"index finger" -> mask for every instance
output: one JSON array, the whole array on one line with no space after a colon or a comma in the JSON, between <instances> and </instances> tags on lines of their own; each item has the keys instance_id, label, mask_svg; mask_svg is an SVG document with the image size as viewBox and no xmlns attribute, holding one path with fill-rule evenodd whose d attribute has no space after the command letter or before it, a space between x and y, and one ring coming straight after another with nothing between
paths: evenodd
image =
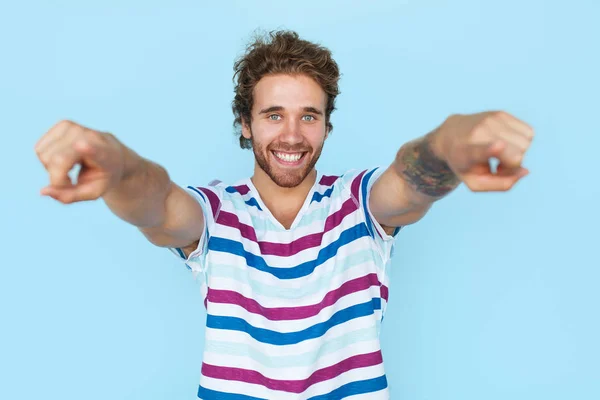
<instances>
[{"instance_id":1,"label":"index finger","mask_svg":"<svg viewBox=\"0 0 600 400\"><path fill-rule=\"evenodd\" d=\"M34 147L35 151L39 153L50 143L65 133L70 127L71 123L67 121L60 121L48 130L37 142Z\"/></svg>"},{"instance_id":2,"label":"index finger","mask_svg":"<svg viewBox=\"0 0 600 400\"><path fill-rule=\"evenodd\" d=\"M61 187L65 187L72 186L73 184L69 175L70 170L80 161L79 155L74 151L70 151L68 152L61 152L52 156L47 166L47 170L49 174L50 182L50 186Z\"/></svg>"},{"instance_id":3,"label":"index finger","mask_svg":"<svg viewBox=\"0 0 600 400\"><path fill-rule=\"evenodd\" d=\"M534 136L534 129L530 125L510 114L504 113L499 114L504 123L511 127L516 131L523 134L527 139L531 140Z\"/></svg>"}]
</instances>

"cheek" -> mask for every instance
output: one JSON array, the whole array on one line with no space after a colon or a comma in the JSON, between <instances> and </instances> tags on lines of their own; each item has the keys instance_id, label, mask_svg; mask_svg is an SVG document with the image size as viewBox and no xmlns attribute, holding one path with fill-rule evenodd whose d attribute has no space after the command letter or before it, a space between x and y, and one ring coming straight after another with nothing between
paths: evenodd
<instances>
[{"instance_id":1,"label":"cheek","mask_svg":"<svg viewBox=\"0 0 600 400\"><path fill-rule=\"evenodd\" d=\"M323 127L319 127L308 131L306 137L307 139L314 148L318 148L319 147L324 143L326 136L326 131Z\"/></svg>"},{"instance_id":2,"label":"cheek","mask_svg":"<svg viewBox=\"0 0 600 400\"><path fill-rule=\"evenodd\" d=\"M253 135L256 140L264 144L268 144L275 140L279 134L280 127L275 125L266 123L262 124L258 122L253 128Z\"/></svg>"}]
</instances>

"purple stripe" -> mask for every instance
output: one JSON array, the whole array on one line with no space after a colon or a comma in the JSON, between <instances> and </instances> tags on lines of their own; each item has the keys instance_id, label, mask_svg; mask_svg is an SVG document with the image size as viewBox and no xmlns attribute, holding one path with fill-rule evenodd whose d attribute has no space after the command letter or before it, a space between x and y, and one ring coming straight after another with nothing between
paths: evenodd
<instances>
[{"instance_id":1,"label":"purple stripe","mask_svg":"<svg viewBox=\"0 0 600 400\"><path fill-rule=\"evenodd\" d=\"M239 230L242 237L255 242L258 244L262 255L275 255L284 257L295 255L301 251L321 245L323 235L341 224L342 221L345 217L358 209L357 205L351 198L345 201L340 209L327 217L323 231L305 236L297 239L289 243L278 243L263 241L258 241L254 227L240 222L238 216L232 213L224 211L220 212L216 222L222 225L231 227Z\"/></svg>"},{"instance_id":2,"label":"purple stripe","mask_svg":"<svg viewBox=\"0 0 600 400\"><path fill-rule=\"evenodd\" d=\"M248 186L246 185L240 185L238 186L233 186L233 187L236 191L242 195L246 195L250 190Z\"/></svg>"},{"instance_id":3,"label":"purple stripe","mask_svg":"<svg viewBox=\"0 0 600 400\"><path fill-rule=\"evenodd\" d=\"M359 192L361 182L363 177L366 172L367 171L363 171L356 177L355 177L351 184L351 191L352 195L356 201L359 201L360 197Z\"/></svg>"},{"instance_id":4,"label":"purple stripe","mask_svg":"<svg viewBox=\"0 0 600 400\"><path fill-rule=\"evenodd\" d=\"M327 186L331 186L339 177L340 176L329 176L323 175L319 181L319 185Z\"/></svg>"},{"instance_id":5,"label":"purple stripe","mask_svg":"<svg viewBox=\"0 0 600 400\"><path fill-rule=\"evenodd\" d=\"M380 291L380 295L382 299L384 299L387 303L389 296L389 290L387 286L383 285L381 285Z\"/></svg>"},{"instance_id":6,"label":"purple stripe","mask_svg":"<svg viewBox=\"0 0 600 400\"><path fill-rule=\"evenodd\" d=\"M203 362L202 373L205 376L217 379L239 381L248 383L261 385L269 389L295 393L301 393L307 390L311 386L317 383L333 379L346 372L354 369L367 367L377 365L383 362L381 350L374 352L350 357L334 365L317 370L306 379L302 380L279 380L265 377L264 375L256 371L246 369L215 366Z\"/></svg>"},{"instance_id":7,"label":"purple stripe","mask_svg":"<svg viewBox=\"0 0 600 400\"><path fill-rule=\"evenodd\" d=\"M220 201L217 195L211 190L206 188L200 187L196 188L200 190L201 190L207 197L211 206L211 209L213 214L213 218L217 216L216 215L220 207Z\"/></svg>"},{"instance_id":8,"label":"purple stripe","mask_svg":"<svg viewBox=\"0 0 600 400\"><path fill-rule=\"evenodd\" d=\"M338 288L328 292L321 302L316 304L306 306L294 307L285 307L269 308L261 306L256 300L250 299L237 292L228 290L219 290L211 289L208 294L208 300L213 303L232 304L238 305L252 313L261 315L270 320L298 320L315 316L323 309L334 304L341 298L347 295L364 290L372 286L381 286L376 274L372 273L362 277L354 279L344 283Z\"/></svg>"},{"instance_id":9,"label":"purple stripe","mask_svg":"<svg viewBox=\"0 0 600 400\"><path fill-rule=\"evenodd\" d=\"M227 226L238 229L243 237L252 241L257 242L258 240L255 231L253 227L249 225L241 223L237 215L226 211L222 211L219 216L216 222L222 225Z\"/></svg>"}]
</instances>

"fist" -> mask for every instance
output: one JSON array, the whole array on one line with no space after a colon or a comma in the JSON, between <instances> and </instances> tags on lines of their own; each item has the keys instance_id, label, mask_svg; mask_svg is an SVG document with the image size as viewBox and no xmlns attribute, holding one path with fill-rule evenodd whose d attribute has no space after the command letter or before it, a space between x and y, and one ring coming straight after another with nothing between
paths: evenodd
<instances>
[{"instance_id":1,"label":"fist","mask_svg":"<svg viewBox=\"0 0 600 400\"><path fill-rule=\"evenodd\" d=\"M64 204L97 199L121 181L124 171L124 152L123 147L113 135L92 130L70 121L61 121L50 129L35 145L35 151L39 159L49 174L49 185L41 189L40 194L51 197ZM69 173L76 165L80 166L76 182L72 182Z\"/></svg>"},{"instance_id":2,"label":"fist","mask_svg":"<svg viewBox=\"0 0 600 400\"><path fill-rule=\"evenodd\" d=\"M534 136L534 130L526 123L505 112L493 111L467 115L454 115L448 118L438 129L434 138L434 150L437 146L437 152L459 178L471 191L506 191L512 188L514 184L530 172L522 166L524 157L529 148ZM499 163L496 171L492 171L490 161L494 157Z\"/></svg>"}]
</instances>

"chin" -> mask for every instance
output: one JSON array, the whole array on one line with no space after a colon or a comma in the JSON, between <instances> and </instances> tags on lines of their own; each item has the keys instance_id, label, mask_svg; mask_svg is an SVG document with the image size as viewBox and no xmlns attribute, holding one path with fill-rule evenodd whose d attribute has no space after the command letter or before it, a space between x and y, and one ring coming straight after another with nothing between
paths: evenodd
<instances>
[{"instance_id":1,"label":"chin","mask_svg":"<svg viewBox=\"0 0 600 400\"><path fill-rule=\"evenodd\" d=\"M308 173L300 175L301 174L285 173L277 173L273 174L269 174L270 178L280 187L291 188L299 186L304 180L308 174Z\"/></svg>"},{"instance_id":2,"label":"chin","mask_svg":"<svg viewBox=\"0 0 600 400\"><path fill-rule=\"evenodd\" d=\"M259 160L259 165L275 184L281 187L288 188L293 188L298 186L303 183L314 167L314 159L309 159L310 154L305 155L302 164L296 167L290 167L283 165L271 154L269 158L269 163L264 163L265 159Z\"/></svg>"}]
</instances>

